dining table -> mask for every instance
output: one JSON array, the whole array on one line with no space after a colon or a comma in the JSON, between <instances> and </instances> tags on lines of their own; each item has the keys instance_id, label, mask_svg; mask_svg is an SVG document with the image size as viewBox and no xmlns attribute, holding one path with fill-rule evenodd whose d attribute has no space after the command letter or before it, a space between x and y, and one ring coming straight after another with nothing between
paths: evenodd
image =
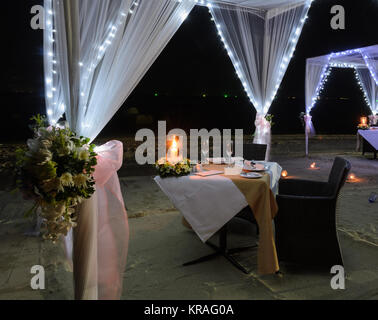
<instances>
[{"instance_id":1,"label":"dining table","mask_svg":"<svg viewBox=\"0 0 378 320\"><path fill-rule=\"evenodd\" d=\"M248 178L241 176L245 168L244 161L239 159L234 161L233 166L222 164L211 163L202 165L202 172L218 171L215 175L201 176L199 172L194 172L188 175L179 177L155 177L154 180L174 205L181 213L198 237L205 243L217 232L224 229L228 222L237 215L240 211L249 206L259 228L258 255L257 253L258 270L259 274L273 274L279 271L279 267L273 229L273 220L279 210L274 196L278 193L278 185L282 169L278 163L273 162L255 161L253 165L260 165L260 178Z\"/></svg>"}]
</instances>

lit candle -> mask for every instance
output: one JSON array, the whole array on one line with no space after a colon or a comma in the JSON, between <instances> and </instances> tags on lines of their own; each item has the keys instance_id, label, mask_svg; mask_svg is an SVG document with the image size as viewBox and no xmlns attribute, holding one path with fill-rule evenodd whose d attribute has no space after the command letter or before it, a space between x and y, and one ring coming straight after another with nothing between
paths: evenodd
<instances>
[{"instance_id":1,"label":"lit candle","mask_svg":"<svg viewBox=\"0 0 378 320\"><path fill-rule=\"evenodd\" d=\"M319 167L316 166L316 162L314 162L310 164L310 168L308 169L313 170L319 170Z\"/></svg>"},{"instance_id":2,"label":"lit candle","mask_svg":"<svg viewBox=\"0 0 378 320\"><path fill-rule=\"evenodd\" d=\"M364 125L368 124L367 123L367 117L361 117L360 121L361 119L361 124Z\"/></svg>"},{"instance_id":3,"label":"lit candle","mask_svg":"<svg viewBox=\"0 0 378 320\"><path fill-rule=\"evenodd\" d=\"M178 156L178 147L176 139L176 135L175 137L174 135L172 144L171 149L171 156L175 158L176 157Z\"/></svg>"},{"instance_id":4,"label":"lit candle","mask_svg":"<svg viewBox=\"0 0 378 320\"><path fill-rule=\"evenodd\" d=\"M281 174L282 177L284 178L288 176L288 172L285 170L283 170Z\"/></svg>"},{"instance_id":5,"label":"lit candle","mask_svg":"<svg viewBox=\"0 0 378 320\"><path fill-rule=\"evenodd\" d=\"M179 144L176 139L176 136L173 136L172 143L167 153L167 161L173 164L175 164L181 161L182 161L182 156L180 156L179 151L180 151Z\"/></svg>"}]
</instances>

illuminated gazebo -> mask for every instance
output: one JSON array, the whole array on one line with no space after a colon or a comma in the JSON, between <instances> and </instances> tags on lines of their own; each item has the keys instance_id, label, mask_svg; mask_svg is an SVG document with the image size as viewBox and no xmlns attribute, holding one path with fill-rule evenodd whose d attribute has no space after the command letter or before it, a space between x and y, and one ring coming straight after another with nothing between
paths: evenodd
<instances>
[{"instance_id":1,"label":"illuminated gazebo","mask_svg":"<svg viewBox=\"0 0 378 320\"><path fill-rule=\"evenodd\" d=\"M356 78L360 86L364 93L365 100L371 111L372 117L378 113L378 45L374 45L367 47L353 49L307 59L306 72L306 85L305 89L306 103L306 113L305 117L306 127L306 155L308 155L308 137L315 133L311 119L311 110L314 108L329 75L333 68L349 68L354 69Z\"/></svg>"},{"instance_id":2,"label":"illuminated gazebo","mask_svg":"<svg viewBox=\"0 0 378 320\"><path fill-rule=\"evenodd\" d=\"M270 145L270 124L265 118L274 99L293 55L313 0L75 0L45 0L44 59L46 110L50 124L55 125L64 114L71 129L79 135L95 139L105 126L124 103L195 6L207 6L217 28L219 36L227 51L249 99L257 112L255 142ZM109 239L121 240L126 230L119 230L119 225L109 224L106 230L100 219L93 214L78 222L78 228L88 229L86 233L77 233L74 243L82 252L74 257L75 281L75 294L78 299L119 298L122 287L121 274L125 266L116 259L107 259L103 253L116 257L127 253L127 247L109 242ZM118 278L117 286L98 280L98 275L104 276L104 269L113 271L110 277ZM105 207L107 199L91 197L91 206L95 209ZM99 223L100 232L89 228ZM106 247L106 251L98 250L98 246Z\"/></svg>"}]
</instances>

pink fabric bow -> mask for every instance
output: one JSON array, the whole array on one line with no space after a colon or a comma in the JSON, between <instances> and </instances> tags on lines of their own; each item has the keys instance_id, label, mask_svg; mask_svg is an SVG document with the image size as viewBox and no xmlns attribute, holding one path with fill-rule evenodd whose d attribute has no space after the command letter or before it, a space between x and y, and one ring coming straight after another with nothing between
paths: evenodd
<instances>
[{"instance_id":1,"label":"pink fabric bow","mask_svg":"<svg viewBox=\"0 0 378 320\"><path fill-rule=\"evenodd\" d=\"M316 134L312 122L312 116L310 115L306 115L304 116L305 126L306 134L307 136L312 137Z\"/></svg>"},{"instance_id":2,"label":"pink fabric bow","mask_svg":"<svg viewBox=\"0 0 378 320\"><path fill-rule=\"evenodd\" d=\"M100 147L96 148L98 162L94 175L96 182L96 193L79 207L78 226L74 229L73 246L73 259L75 290L75 298L83 300L112 299L119 299L122 293L122 275L125 269L128 247L129 232L128 221L117 172L122 167L123 151L122 143L118 141L111 141Z\"/></svg>"},{"instance_id":3,"label":"pink fabric bow","mask_svg":"<svg viewBox=\"0 0 378 320\"><path fill-rule=\"evenodd\" d=\"M376 125L378 120L378 115L370 115L369 117L369 121L370 125Z\"/></svg>"},{"instance_id":4,"label":"pink fabric bow","mask_svg":"<svg viewBox=\"0 0 378 320\"><path fill-rule=\"evenodd\" d=\"M271 127L270 122L266 120L264 115L259 113L257 113L255 121L255 125L256 129L254 139L254 143L259 144L265 144L267 145L267 149L266 156L265 160L268 161L269 159L271 140Z\"/></svg>"}]
</instances>

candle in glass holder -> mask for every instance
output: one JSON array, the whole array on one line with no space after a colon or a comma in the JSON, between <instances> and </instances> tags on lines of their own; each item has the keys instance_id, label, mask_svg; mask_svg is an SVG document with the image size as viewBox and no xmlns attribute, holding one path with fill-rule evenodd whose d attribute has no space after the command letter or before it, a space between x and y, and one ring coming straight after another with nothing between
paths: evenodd
<instances>
[{"instance_id":1,"label":"candle in glass holder","mask_svg":"<svg viewBox=\"0 0 378 320\"><path fill-rule=\"evenodd\" d=\"M284 178L288 176L288 172L285 170L283 170L281 174L282 177Z\"/></svg>"},{"instance_id":2,"label":"candle in glass holder","mask_svg":"<svg viewBox=\"0 0 378 320\"><path fill-rule=\"evenodd\" d=\"M367 125L367 117L362 117L360 118L361 124L362 125Z\"/></svg>"}]
</instances>

